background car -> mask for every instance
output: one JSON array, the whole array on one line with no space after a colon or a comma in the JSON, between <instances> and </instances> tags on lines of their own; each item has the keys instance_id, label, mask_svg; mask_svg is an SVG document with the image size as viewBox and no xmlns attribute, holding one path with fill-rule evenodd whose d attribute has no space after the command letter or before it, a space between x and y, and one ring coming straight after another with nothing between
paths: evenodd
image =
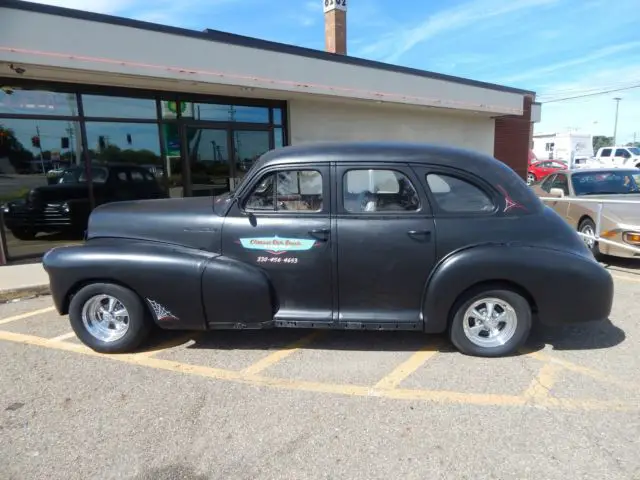
<instances>
[{"instance_id":1,"label":"background car","mask_svg":"<svg viewBox=\"0 0 640 480\"><path fill-rule=\"evenodd\" d=\"M633 168L625 169L613 168L582 169L567 171L558 171L532 187L535 193L540 197L572 198L577 200L570 202L548 200L544 201L564 218L572 226L580 232L591 236L595 235L598 204L590 202L580 202L580 198L610 200L614 199L631 200L640 200L640 170ZM602 238L640 248L640 204L605 204L602 212L600 234ZM584 238L585 243L595 255L604 254L627 258L640 258L640 254L627 249Z\"/></svg>"},{"instance_id":2,"label":"background car","mask_svg":"<svg viewBox=\"0 0 640 480\"><path fill-rule=\"evenodd\" d=\"M533 162L529 165L528 169L527 180L527 184L530 185L552 173L559 170L563 170L567 168L566 164L561 162L550 160L545 160L543 161L539 161Z\"/></svg>"},{"instance_id":3,"label":"background car","mask_svg":"<svg viewBox=\"0 0 640 480\"><path fill-rule=\"evenodd\" d=\"M61 172L57 183L33 188L21 199L12 201L2 206L4 222L15 238L22 240L31 240L40 232L59 232L64 231L81 236L86 228L91 209L85 166L79 165L68 168ZM101 164L91 166L91 172L96 205L117 201L163 198L168 196L150 171L142 166L127 164Z\"/></svg>"}]
</instances>

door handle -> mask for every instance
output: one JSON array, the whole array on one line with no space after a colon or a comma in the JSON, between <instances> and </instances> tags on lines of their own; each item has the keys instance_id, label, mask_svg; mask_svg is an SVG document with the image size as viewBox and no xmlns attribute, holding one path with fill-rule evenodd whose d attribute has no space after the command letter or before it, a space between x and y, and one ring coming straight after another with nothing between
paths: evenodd
<instances>
[{"instance_id":1,"label":"door handle","mask_svg":"<svg viewBox=\"0 0 640 480\"><path fill-rule=\"evenodd\" d=\"M321 228L319 229L314 229L308 232L313 236L315 237L319 236L324 237L319 240L326 241L328 236L330 233L330 229L326 228Z\"/></svg>"},{"instance_id":2,"label":"door handle","mask_svg":"<svg viewBox=\"0 0 640 480\"><path fill-rule=\"evenodd\" d=\"M409 230L407 233L411 236L423 236L428 237L430 236L431 232L430 230Z\"/></svg>"}]
</instances>

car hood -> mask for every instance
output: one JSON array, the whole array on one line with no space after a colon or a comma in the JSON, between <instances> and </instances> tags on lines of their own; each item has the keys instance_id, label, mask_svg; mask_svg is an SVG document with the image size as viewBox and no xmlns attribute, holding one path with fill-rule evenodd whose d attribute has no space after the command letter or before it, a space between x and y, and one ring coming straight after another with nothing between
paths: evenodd
<instances>
[{"instance_id":1,"label":"car hood","mask_svg":"<svg viewBox=\"0 0 640 480\"><path fill-rule=\"evenodd\" d=\"M87 240L102 238L121 238L168 243L215 252L219 250L220 234L223 218L214 212L212 199L208 197L194 197L114 202L99 206L91 213L87 233Z\"/></svg>"}]
</instances>

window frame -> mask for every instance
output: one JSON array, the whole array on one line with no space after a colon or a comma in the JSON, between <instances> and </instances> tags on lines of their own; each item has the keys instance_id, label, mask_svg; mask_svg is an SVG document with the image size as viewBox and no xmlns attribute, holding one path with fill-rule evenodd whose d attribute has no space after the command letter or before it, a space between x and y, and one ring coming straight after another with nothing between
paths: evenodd
<instances>
[{"instance_id":1,"label":"window frame","mask_svg":"<svg viewBox=\"0 0 640 480\"><path fill-rule=\"evenodd\" d=\"M550 192L551 186L555 180L555 176L558 174L555 172L548 175L541 180L540 185L540 189L548 193ZM549 188L545 190L545 185L544 187L545 182L549 182Z\"/></svg>"},{"instance_id":2,"label":"window frame","mask_svg":"<svg viewBox=\"0 0 640 480\"><path fill-rule=\"evenodd\" d=\"M336 178L334 182L336 186L337 214L351 218L394 217L419 216L432 216L429 200L425 195L424 188L421 184L420 180L408 163L381 163L361 161L363 162L338 162L334 171ZM418 209L406 211L401 210L393 211L386 210L371 212L351 212L345 208L344 199L344 194L346 174L353 170L386 170L400 173L406 177L411 183L418 196L420 204Z\"/></svg>"},{"instance_id":3,"label":"window frame","mask_svg":"<svg viewBox=\"0 0 640 480\"><path fill-rule=\"evenodd\" d=\"M550 181L550 186L549 191L553 188L561 188L566 196L570 196L570 186L569 177L566 173L558 172L553 175L555 176L551 182ZM556 187L555 183L560 177L564 177L566 181L565 186L566 184L566 188L557 186Z\"/></svg>"},{"instance_id":4,"label":"window frame","mask_svg":"<svg viewBox=\"0 0 640 480\"><path fill-rule=\"evenodd\" d=\"M238 193L237 202L237 208L243 214L247 215L260 216L264 215L269 216L315 216L323 215L328 216L331 210L330 185L328 177L330 174L329 163L325 164L297 164L279 165L263 168L256 172L253 177L242 191ZM247 203L256 188L267 176L290 171L300 172L301 171L315 171L321 175L322 189L322 208L319 210L276 210L255 210L246 208Z\"/></svg>"},{"instance_id":5,"label":"window frame","mask_svg":"<svg viewBox=\"0 0 640 480\"><path fill-rule=\"evenodd\" d=\"M490 184L480 177L458 169L425 165L421 170L423 186L428 197L433 211L436 217L443 218L485 218L495 216L500 213L503 200L502 195ZM427 179L430 174L453 177L466 182L477 188L489 198L493 205L493 209L489 211L470 211L454 212L445 210L440 206L430 188Z\"/></svg>"}]
</instances>

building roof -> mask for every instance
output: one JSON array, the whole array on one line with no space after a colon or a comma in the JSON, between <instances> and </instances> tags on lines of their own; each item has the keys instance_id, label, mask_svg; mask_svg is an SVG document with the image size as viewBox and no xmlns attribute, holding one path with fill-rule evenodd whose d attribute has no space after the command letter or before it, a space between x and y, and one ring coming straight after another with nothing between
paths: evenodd
<instances>
[{"instance_id":1,"label":"building roof","mask_svg":"<svg viewBox=\"0 0 640 480\"><path fill-rule=\"evenodd\" d=\"M0 0L0 7L67 17L76 19L96 22L176 35L232 45L265 50L294 55L392 72L417 76L438 80L494 90L525 95L534 95L535 92L496 84L406 67L308 48L271 41L209 29L201 31L169 26L121 17L29 2L21 0Z\"/></svg>"}]
</instances>

